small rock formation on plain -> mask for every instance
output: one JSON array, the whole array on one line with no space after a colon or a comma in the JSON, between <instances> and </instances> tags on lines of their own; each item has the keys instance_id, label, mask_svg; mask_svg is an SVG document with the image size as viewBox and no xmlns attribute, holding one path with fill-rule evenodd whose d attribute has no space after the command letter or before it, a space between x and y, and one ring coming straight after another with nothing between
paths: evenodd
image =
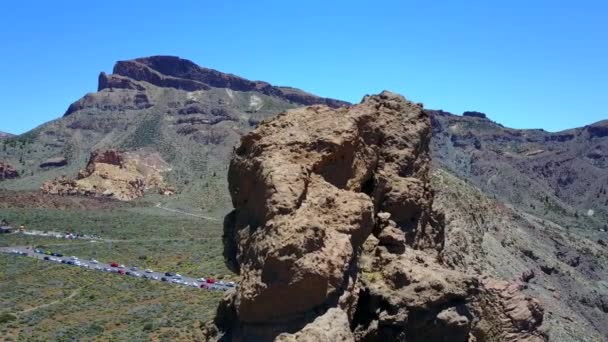
<instances>
[{"instance_id":1,"label":"small rock formation on plain","mask_svg":"<svg viewBox=\"0 0 608 342\"><path fill-rule=\"evenodd\" d=\"M0 162L0 181L9 179L13 179L19 177L19 175L15 168L8 164L3 162Z\"/></svg>"},{"instance_id":2,"label":"small rock formation on plain","mask_svg":"<svg viewBox=\"0 0 608 342\"><path fill-rule=\"evenodd\" d=\"M169 165L162 159L158 153L134 152L122 152L115 150L107 150L105 151L94 151L91 155L85 169L80 171L76 179L63 177L44 183L41 188L42 193L62 195L80 195L100 197L111 197L119 200L128 201L142 196L150 189L156 189L160 194L171 195L176 190L164 183L161 173L170 170Z\"/></svg>"},{"instance_id":3,"label":"small rock formation on plain","mask_svg":"<svg viewBox=\"0 0 608 342\"><path fill-rule=\"evenodd\" d=\"M241 276L240 286L226 296L220 304L216 318L206 326L207 339L227 341L544 341L547 337L539 330L543 317L543 309L539 302L522 294L518 285L469 274L442 264L441 258L444 242L443 216L433 210L433 192L430 186L429 165L430 118L421 106L390 92L365 97L360 105L336 109L319 105L288 111L261 125L242 139L231 160L228 176L231 197L235 209L224 220L224 254L227 265Z\"/></svg>"}]
</instances>

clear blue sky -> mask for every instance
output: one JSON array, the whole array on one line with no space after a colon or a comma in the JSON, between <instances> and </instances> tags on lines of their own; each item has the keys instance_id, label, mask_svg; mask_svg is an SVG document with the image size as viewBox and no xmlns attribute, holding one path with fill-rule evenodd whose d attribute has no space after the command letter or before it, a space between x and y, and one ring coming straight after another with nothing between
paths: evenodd
<instances>
[{"instance_id":1,"label":"clear blue sky","mask_svg":"<svg viewBox=\"0 0 608 342\"><path fill-rule=\"evenodd\" d=\"M44 122L61 116L69 104L88 92L96 91L98 72L110 72L115 61L156 54L175 55L192 60L200 65L279 85L290 85L324 96L358 102L363 95L387 89L398 92L433 109L442 109L458 113L468 110L484 111L495 121L515 128L543 128L553 131L587 124L608 118L608 4L604 1L517 0L505 1L310 1L84 1L80 0L40 1L3 1L0 5L0 131L22 133Z\"/></svg>"}]
</instances>

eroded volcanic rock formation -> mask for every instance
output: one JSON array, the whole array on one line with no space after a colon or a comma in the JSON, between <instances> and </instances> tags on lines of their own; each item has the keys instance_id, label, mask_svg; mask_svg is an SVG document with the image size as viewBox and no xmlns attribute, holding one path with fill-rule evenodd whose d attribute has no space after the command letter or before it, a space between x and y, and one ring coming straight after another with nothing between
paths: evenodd
<instances>
[{"instance_id":1,"label":"eroded volcanic rock formation","mask_svg":"<svg viewBox=\"0 0 608 342\"><path fill-rule=\"evenodd\" d=\"M11 165L1 162L0 163L0 181L8 179L13 179L19 177L19 175L17 171Z\"/></svg>"},{"instance_id":2,"label":"eroded volcanic rock formation","mask_svg":"<svg viewBox=\"0 0 608 342\"><path fill-rule=\"evenodd\" d=\"M248 80L241 77L198 66L191 61L172 56L152 56L143 58L117 62L111 75L102 72L99 76L98 93L89 94L71 105L66 112L65 117L79 110L93 107L103 110L141 110L149 108L155 105L148 95L147 86L151 85L162 88L172 88L189 92L206 91L216 88L220 88L243 92L254 92L278 98L299 105L325 104L331 107L341 107L349 104L346 102L328 98L322 98L298 89L290 87L274 86L266 82ZM107 89L113 92L101 92ZM113 90L129 90L122 92Z\"/></svg>"},{"instance_id":3,"label":"eroded volcanic rock formation","mask_svg":"<svg viewBox=\"0 0 608 342\"><path fill-rule=\"evenodd\" d=\"M91 155L85 169L80 171L76 179L64 177L44 183L41 189L43 193L62 195L81 195L99 197L112 197L119 200L131 200L143 196L148 189L155 189L162 194L173 194L175 190L164 182L161 173L170 169L168 164L163 160L158 153L136 152L122 152L115 150L107 150L105 151L94 151Z\"/></svg>"},{"instance_id":4,"label":"eroded volcanic rock formation","mask_svg":"<svg viewBox=\"0 0 608 342\"><path fill-rule=\"evenodd\" d=\"M395 94L384 92L379 95L365 97L361 104L348 108L334 109L319 105L289 111L261 125L243 138L232 159L229 170L229 188L235 210L225 217L224 252L227 264L242 277L239 287L221 302L215 320L207 326L206 333L210 340L236 341L542 341L546 338L539 330L543 317L543 310L538 301L520 293L521 285L468 274L441 263L445 229L441 215L433 210L433 195L429 179L429 159L430 120L421 105L412 103Z\"/></svg>"}]
</instances>

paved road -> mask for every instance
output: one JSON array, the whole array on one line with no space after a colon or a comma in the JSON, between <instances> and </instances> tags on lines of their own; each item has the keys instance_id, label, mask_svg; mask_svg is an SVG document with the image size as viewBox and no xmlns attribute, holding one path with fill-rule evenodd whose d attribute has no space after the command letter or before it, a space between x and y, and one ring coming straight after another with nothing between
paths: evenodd
<instances>
[{"instance_id":1,"label":"paved road","mask_svg":"<svg viewBox=\"0 0 608 342\"><path fill-rule=\"evenodd\" d=\"M153 281L161 281L177 285L210 290L225 291L235 286L233 283L213 282L204 278L200 278L196 279L192 277L176 275L174 273L170 276L163 272L139 269L118 264L119 267L114 267L110 264L92 260L80 259L76 257L64 255L60 257L58 256L47 255L42 253L37 253L33 247L23 246L15 246L11 247L1 247L0 252L30 257L42 260L49 262L60 263L66 266L79 267L95 271L113 273L116 275L136 277Z\"/></svg>"}]
</instances>

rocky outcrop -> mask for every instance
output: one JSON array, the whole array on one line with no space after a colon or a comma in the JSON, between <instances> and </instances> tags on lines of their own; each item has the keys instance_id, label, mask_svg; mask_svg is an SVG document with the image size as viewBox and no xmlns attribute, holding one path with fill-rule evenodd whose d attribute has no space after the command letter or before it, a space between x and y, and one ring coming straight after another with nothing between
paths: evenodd
<instances>
[{"instance_id":1,"label":"rocky outcrop","mask_svg":"<svg viewBox=\"0 0 608 342\"><path fill-rule=\"evenodd\" d=\"M376 341L380 340L413 341L483 341L502 338L541 341L545 338L537 329L542 321L542 310L537 303L521 305L517 292L485 284L484 280L443 265L440 257L444 242L443 216L433 211L433 193L429 184L429 157L430 119L419 104L412 103L393 93L384 92L379 95L365 97L362 103L350 108L335 109L319 106L291 110L261 125L243 138L232 159L229 169L229 188L235 210L226 217L224 224L224 253L227 265L241 276L240 286L222 301L215 319L206 329L208 338L229 341L334 341ZM484 307L494 308L498 313L488 314Z\"/></svg>"},{"instance_id":2,"label":"rocky outcrop","mask_svg":"<svg viewBox=\"0 0 608 342\"><path fill-rule=\"evenodd\" d=\"M128 89L142 91L146 89L143 85L129 78L118 75L108 75L104 72L101 72L99 76L98 83L98 91L109 88Z\"/></svg>"},{"instance_id":3,"label":"rocky outcrop","mask_svg":"<svg viewBox=\"0 0 608 342\"><path fill-rule=\"evenodd\" d=\"M608 120L603 120L605 121L598 122L592 125L586 127L587 130L592 138L601 138L608 137Z\"/></svg>"},{"instance_id":4,"label":"rocky outcrop","mask_svg":"<svg viewBox=\"0 0 608 342\"><path fill-rule=\"evenodd\" d=\"M462 115L466 117L473 117L477 118L486 119L487 117L485 113L483 113L475 111L464 111Z\"/></svg>"},{"instance_id":5,"label":"rocky outcrop","mask_svg":"<svg viewBox=\"0 0 608 342\"><path fill-rule=\"evenodd\" d=\"M64 166L68 164L67 160L65 157L59 156L61 157L56 157L47 159L41 163L40 163L39 167L42 168L49 168L60 167Z\"/></svg>"},{"instance_id":6,"label":"rocky outcrop","mask_svg":"<svg viewBox=\"0 0 608 342\"><path fill-rule=\"evenodd\" d=\"M134 89L126 88L103 92L91 93L86 95L77 101L71 104L65 112L64 116L68 116L73 113L85 109L106 112L117 112L129 110L143 110L151 107L154 105L146 92L133 90Z\"/></svg>"},{"instance_id":7,"label":"rocky outcrop","mask_svg":"<svg viewBox=\"0 0 608 342\"><path fill-rule=\"evenodd\" d=\"M128 201L143 196L145 192L151 189L155 189L161 194L170 195L174 193L175 189L167 185L163 180L161 173L170 170L169 165L156 153L128 152L122 152L114 150L92 152L88 162L86 168L80 171L76 179L71 179L64 176L55 180L44 183L41 188L43 193L61 195L79 195L99 197L110 197L120 200Z\"/></svg>"},{"instance_id":8,"label":"rocky outcrop","mask_svg":"<svg viewBox=\"0 0 608 342\"><path fill-rule=\"evenodd\" d=\"M13 179L19 177L19 175L16 169L10 165L6 163L2 162L0 162L0 181L4 180Z\"/></svg>"},{"instance_id":9,"label":"rocky outcrop","mask_svg":"<svg viewBox=\"0 0 608 342\"><path fill-rule=\"evenodd\" d=\"M301 105L325 104L331 107L338 107L349 105L347 102L316 96L295 88L273 86L267 82L257 81L252 81L230 74L223 73L218 71L201 67L188 60L172 56L153 56L145 58L117 62L110 78L122 76L137 81L143 81L157 86L174 88L188 91L207 90L211 88L224 88L239 91L254 91L288 100ZM112 86L117 88L128 87L132 89L131 85L123 81L119 82L110 82L107 75L100 77L99 91Z\"/></svg>"}]
</instances>

